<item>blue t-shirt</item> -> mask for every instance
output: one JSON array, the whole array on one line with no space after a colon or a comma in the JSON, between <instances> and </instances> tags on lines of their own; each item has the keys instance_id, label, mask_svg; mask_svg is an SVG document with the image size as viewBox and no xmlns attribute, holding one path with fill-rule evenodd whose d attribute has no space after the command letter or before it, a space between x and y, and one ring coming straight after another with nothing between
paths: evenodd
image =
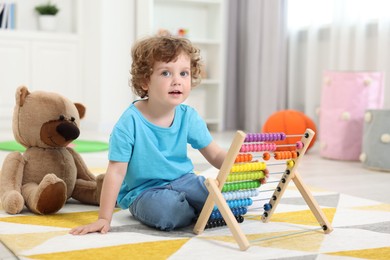
<instances>
[{"instance_id":1,"label":"blue t-shirt","mask_svg":"<svg viewBox=\"0 0 390 260\"><path fill-rule=\"evenodd\" d=\"M136 107L133 103L122 115L116 124L111 134L110 139L109 152L108 156L110 161L124 162L128 162L127 172L119 192L117 200L118 204L122 208L128 208L142 191L154 187L165 185L185 174L193 172L193 165L190 159L187 155L187 144L189 144L195 149L201 149L209 145L212 140L211 136L204 121L194 109L186 105L182 104L176 107L175 112L174 120L171 126L166 128L155 125L148 121Z\"/></svg>"}]
</instances>

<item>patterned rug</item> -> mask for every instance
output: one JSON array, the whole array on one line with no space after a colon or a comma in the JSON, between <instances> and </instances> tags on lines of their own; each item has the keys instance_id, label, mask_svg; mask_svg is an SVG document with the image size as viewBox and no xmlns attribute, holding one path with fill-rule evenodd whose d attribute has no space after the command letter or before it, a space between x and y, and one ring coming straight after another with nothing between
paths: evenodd
<instances>
[{"instance_id":1,"label":"patterned rug","mask_svg":"<svg viewBox=\"0 0 390 260\"><path fill-rule=\"evenodd\" d=\"M311 192L334 227L334 232L324 235L296 187L290 184L269 223L262 223L261 218L262 210L254 203L245 216L245 221L239 225L253 245L246 251L240 251L230 231L226 226L206 230L200 235L192 234L192 227L171 232L164 232L149 228L132 218L128 210L116 209L112 222L112 231L104 235L96 233L83 236L74 236L67 234L70 228L93 221L97 218L98 207L83 205L71 200L65 206L58 214L47 216L36 216L26 211L14 216L5 214L0 205L0 240L20 259L184 259L300 259L390 259L390 205L374 201L351 196L312 188Z\"/></svg>"}]
</instances>

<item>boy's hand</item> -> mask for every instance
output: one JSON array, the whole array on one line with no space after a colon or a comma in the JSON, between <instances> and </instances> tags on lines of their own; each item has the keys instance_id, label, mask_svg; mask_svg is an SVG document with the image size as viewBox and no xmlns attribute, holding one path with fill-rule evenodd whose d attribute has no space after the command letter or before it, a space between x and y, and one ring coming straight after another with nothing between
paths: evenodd
<instances>
[{"instance_id":1,"label":"boy's hand","mask_svg":"<svg viewBox=\"0 0 390 260\"><path fill-rule=\"evenodd\" d=\"M98 219L97 221L87 225L77 227L70 230L69 233L73 235L83 235L89 233L95 232L99 232L103 234L107 233L110 229L110 223L108 220L104 219Z\"/></svg>"}]
</instances>

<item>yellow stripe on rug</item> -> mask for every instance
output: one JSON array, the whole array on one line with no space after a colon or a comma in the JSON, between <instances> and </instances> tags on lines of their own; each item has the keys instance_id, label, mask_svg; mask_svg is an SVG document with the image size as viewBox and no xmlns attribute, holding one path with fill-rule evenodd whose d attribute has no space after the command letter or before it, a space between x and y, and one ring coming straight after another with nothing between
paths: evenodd
<instances>
[{"instance_id":1,"label":"yellow stripe on rug","mask_svg":"<svg viewBox=\"0 0 390 260\"><path fill-rule=\"evenodd\" d=\"M88 224L97 220L98 216L98 211L87 211L85 212L65 213L61 213L50 215L42 215L24 216L6 217L0 218L0 222L4 222L22 224L36 225L57 227L68 228L72 228L80 225L84 225ZM115 210L119 212L119 209Z\"/></svg>"},{"instance_id":2,"label":"yellow stripe on rug","mask_svg":"<svg viewBox=\"0 0 390 260\"><path fill-rule=\"evenodd\" d=\"M355 209L362 210L375 211L379 211L390 212L390 204L386 204L382 203L382 204L368 206L354 207L352 208Z\"/></svg>"},{"instance_id":3,"label":"yellow stripe on rug","mask_svg":"<svg viewBox=\"0 0 390 260\"><path fill-rule=\"evenodd\" d=\"M314 226L319 225L316 219L313 214L310 210L302 210L304 211L299 211L279 213L275 213L271 216L270 221L275 222L281 222L285 223L285 222L294 224L307 225ZM336 208L323 208L322 210L324 213L329 222L332 223L334 216L336 212ZM253 220L261 220L262 215L258 215L254 216L253 215L247 216L244 217Z\"/></svg>"},{"instance_id":4,"label":"yellow stripe on rug","mask_svg":"<svg viewBox=\"0 0 390 260\"><path fill-rule=\"evenodd\" d=\"M326 235L321 231L315 230L311 231L305 230L289 230L291 231L275 232L268 232L256 234L247 234L246 236L251 245L254 246L292 250L296 250L308 252L316 252L319 250ZM237 243L232 236L210 236L208 237L200 237L203 239L210 240L214 240L232 243Z\"/></svg>"},{"instance_id":5,"label":"yellow stripe on rug","mask_svg":"<svg viewBox=\"0 0 390 260\"><path fill-rule=\"evenodd\" d=\"M166 259L179 250L189 239L180 239L176 240L167 240L155 242L148 242L133 244L127 244L115 246L98 248L94 248L83 250L77 250L73 251L52 253L48 254L26 255L29 259L48 259L53 260L57 259L61 260L66 259L81 259L85 260L106 259L149 259L153 260L162 259Z\"/></svg>"},{"instance_id":6,"label":"yellow stripe on rug","mask_svg":"<svg viewBox=\"0 0 390 260\"><path fill-rule=\"evenodd\" d=\"M326 236L322 231L314 230L291 230L293 231L275 232L260 234L252 234L247 236L249 240L252 244L263 247L279 248L283 249L292 250L296 250L310 252L317 252L321 247L322 243Z\"/></svg>"},{"instance_id":7,"label":"yellow stripe on rug","mask_svg":"<svg viewBox=\"0 0 390 260\"><path fill-rule=\"evenodd\" d=\"M46 232L32 233L14 234L0 235L0 240L9 247L9 248L14 254L18 254L20 251L27 250L31 249L37 246L42 244L51 238L67 234L70 231L65 230L63 231L56 231Z\"/></svg>"},{"instance_id":8,"label":"yellow stripe on rug","mask_svg":"<svg viewBox=\"0 0 390 260\"><path fill-rule=\"evenodd\" d=\"M327 253L327 255L340 256L354 257L358 258L367 259L384 260L388 260L390 255L390 247L382 247L380 248L373 248L358 250L344 251L329 253Z\"/></svg>"}]
</instances>

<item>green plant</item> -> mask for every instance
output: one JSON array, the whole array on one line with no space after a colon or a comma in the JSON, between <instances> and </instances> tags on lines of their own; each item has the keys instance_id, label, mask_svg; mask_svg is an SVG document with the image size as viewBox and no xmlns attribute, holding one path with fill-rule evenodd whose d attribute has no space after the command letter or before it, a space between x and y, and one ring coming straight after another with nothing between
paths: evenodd
<instances>
[{"instance_id":1,"label":"green plant","mask_svg":"<svg viewBox=\"0 0 390 260\"><path fill-rule=\"evenodd\" d=\"M56 15L59 11L58 7L54 4L53 4L49 1L48 3L36 6L35 9L40 15Z\"/></svg>"}]
</instances>

